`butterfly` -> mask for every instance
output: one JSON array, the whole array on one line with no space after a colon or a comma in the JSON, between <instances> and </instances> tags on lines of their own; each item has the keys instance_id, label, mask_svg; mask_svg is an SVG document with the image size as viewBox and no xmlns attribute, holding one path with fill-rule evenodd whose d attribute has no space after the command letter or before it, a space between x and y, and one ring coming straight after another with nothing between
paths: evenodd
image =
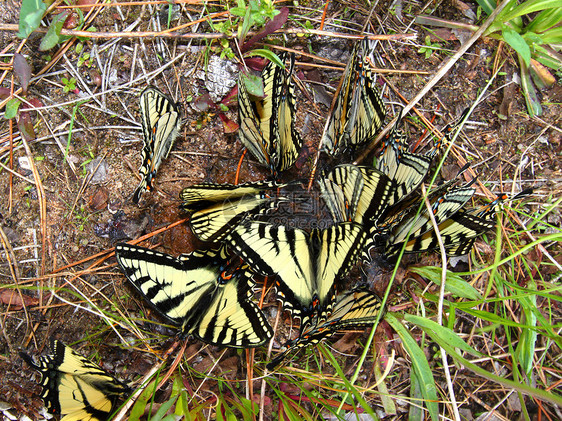
<instances>
[{"instance_id":1,"label":"butterfly","mask_svg":"<svg viewBox=\"0 0 562 421\"><path fill-rule=\"evenodd\" d=\"M424 201L421 198L418 202L406 209L403 215L399 215L396 219L397 221L381 227L382 230L387 230L386 239L386 246L384 249L384 255L389 256L399 253L404 243L406 242L405 252L416 252L424 250L425 246L420 243L416 245L416 240L420 238L425 234L433 230L433 225L429 215L427 207L423 203L421 209L418 213L419 206ZM472 182L468 185L455 188L451 188L443 194L431 199L431 211L438 226L446 221L462 209L465 204L471 199L475 192L475 188L470 186Z\"/></svg>"},{"instance_id":2,"label":"butterfly","mask_svg":"<svg viewBox=\"0 0 562 421\"><path fill-rule=\"evenodd\" d=\"M278 355L267 365L267 369L272 370L291 352L318 342L333 335L338 331L348 329L372 326L378 317L382 317L383 308L380 299L373 293L363 288L355 288L342 294L337 301L332 312L323 322L313 325L309 325L305 330L300 332L299 336L286 344L287 349Z\"/></svg>"},{"instance_id":3,"label":"butterfly","mask_svg":"<svg viewBox=\"0 0 562 421\"><path fill-rule=\"evenodd\" d=\"M230 267L228 257L224 248L196 251L176 257L141 247L124 244L117 244L115 251L118 264L132 285L156 311L163 318L178 328L181 336L193 335L204 342L220 346L243 348L260 346L272 337L272 329L260 309L251 299L253 286L252 275L246 266L238 265Z\"/></svg>"},{"instance_id":4,"label":"butterfly","mask_svg":"<svg viewBox=\"0 0 562 421\"><path fill-rule=\"evenodd\" d=\"M376 224L385 213L396 188L395 183L387 176L381 172L372 168L356 166L351 164L337 165L327 176L318 179L323 198L335 222L352 221L358 223Z\"/></svg>"},{"instance_id":5,"label":"butterfly","mask_svg":"<svg viewBox=\"0 0 562 421\"><path fill-rule=\"evenodd\" d=\"M40 357L38 365L26 354L20 351L20 356L33 368L41 372L42 391L41 396L50 413L62 416L61 421L83 420L98 421L106 420L116 408L117 401L131 392L129 387L104 371L96 364L81 356L58 340L51 340L52 354Z\"/></svg>"},{"instance_id":6,"label":"butterfly","mask_svg":"<svg viewBox=\"0 0 562 421\"><path fill-rule=\"evenodd\" d=\"M405 202L406 198L410 197L413 192L417 190L427 175L433 160L445 143L450 142L458 127L465 117L469 110L465 110L456 123L446 125L442 130L443 136L435 141L432 147L428 152L424 154L409 152L407 145L407 137L400 127L402 124L402 113L399 114L395 124L389 133L383 140L383 147L380 155L376 163L375 168L387 175L396 185L393 197L389 204L392 205L398 204L398 207L409 205L413 202Z\"/></svg>"},{"instance_id":7,"label":"butterfly","mask_svg":"<svg viewBox=\"0 0 562 421\"><path fill-rule=\"evenodd\" d=\"M245 221L233 229L225 240L232 250L245 260L254 271L263 276L276 276L278 297L286 309L290 310L293 315L301 319L301 329L318 319L323 319L329 313L335 297L335 281L343 277L355 263L365 241L365 233L361 225L349 222L341 223L325 229L314 229L309 233L299 229L275 225L259 221Z\"/></svg>"},{"instance_id":8,"label":"butterfly","mask_svg":"<svg viewBox=\"0 0 562 421\"><path fill-rule=\"evenodd\" d=\"M452 213L448 218L441 218L441 221L438 220L438 227L446 252L450 256L459 256L469 252L477 238L489 230L495 228L495 222L494 217L503 202L509 199L508 194L500 194L490 203L480 208L462 209ZM425 233L419 232L419 235L411 235L405 247L405 252L409 253L435 250L439 248L436 232L433 227L428 227ZM385 251L385 256L390 257L396 255L403 246L393 245ZM512 197L511 200L515 200L525 196L531 193L533 189L527 189ZM450 208L451 204L445 201L446 208ZM443 203L439 203L437 209L443 205Z\"/></svg>"},{"instance_id":9,"label":"butterfly","mask_svg":"<svg viewBox=\"0 0 562 421\"><path fill-rule=\"evenodd\" d=\"M321 142L324 151L333 157L347 149L353 150L373 138L380 128L386 115L384 104L375 85L376 77L372 70L372 56L374 48L374 43L366 38L355 44L341 81L332 103L331 110L324 129Z\"/></svg>"},{"instance_id":10,"label":"butterfly","mask_svg":"<svg viewBox=\"0 0 562 421\"><path fill-rule=\"evenodd\" d=\"M141 176L141 181L134 193L132 199L134 203L138 203L142 194L146 190L150 191L153 187L152 183L157 172L163 160L167 158L175 140L178 136L181 125L181 114L179 106L169 97L154 87L148 87L141 93L140 100L140 108L143 133L144 146L141 153L142 157L142 163L139 169Z\"/></svg>"},{"instance_id":11,"label":"butterfly","mask_svg":"<svg viewBox=\"0 0 562 421\"><path fill-rule=\"evenodd\" d=\"M262 213L275 206L279 202L287 199L270 192L284 186L284 185L263 181L265 182L251 182L238 185L203 183L185 188L180 192L180 198L183 202L181 208L192 213L190 220L190 225L193 233L202 241L220 241L243 219L255 214Z\"/></svg>"},{"instance_id":12,"label":"butterfly","mask_svg":"<svg viewBox=\"0 0 562 421\"><path fill-rule=\"evenodd\" d=\"M265 98L261 99L255 99L251 97L241 77L238 83L239 107L239 118L240 122L239 137L242 143L258 161L262 165L268 167L274 176L292 166L296 160L302 145L302 140L295 127L295 114L296 110L295 89L291 79L294 67L294 55L290 55L288 72L272 62L268 63L262 72ZM285 53L281 57L281 62L286 62L287 57Z\"/></svg>"}]
</instances>

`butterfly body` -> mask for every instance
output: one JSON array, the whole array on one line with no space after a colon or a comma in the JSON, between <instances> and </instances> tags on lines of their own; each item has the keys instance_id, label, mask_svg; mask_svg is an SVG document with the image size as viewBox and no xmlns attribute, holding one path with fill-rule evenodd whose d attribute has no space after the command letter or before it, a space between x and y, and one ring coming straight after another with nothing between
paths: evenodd
<instances>
[{"instance_id":1,"label":"butterfly body","mask_svg":"<svg viewBox=\"0 0 562 421\"><path fill-rule=\"evenodd\" d=\"M175 140L178 137L181 124L181 113L178 105L172 101L172 99L154 87L148 87L141 93L140 102L141 119L142 123L144 146L141 153L143 161L139 170L141 177L141 181L134 193L132 199L134 203L138 203L142 194L146 190L152 190L155 176L163 160L167 158Z\"/></svg>"},{"instance_id":2,"label":"butterfly body","mask_svg":"<svg viewBox=\"0 0 562 421\"><path fill-rule=\"evenodd\" d=\"M258 161L262 165L268 167L274 176L292 166L296 160L302 145L302 140L295 127L295 115L296 109L295 90L291 79L294 66L294 57L292 54L289 59L289 68L288 72L271 62L267 64L262 73L265 98L256 100L251 97L242 81L238 82L239 94L239 115L240 123L239 138L242 143ZM286 62L286 55L282 55L282 61Z\"/></svg>"},{"instance_id":3,"label":"butterfly body","mask_svg":"<svg viewBox=\"0 0 562 421\"><path fill-rule=\"evenodd\" d=\"M364 39L355 45L343 75L341 83L334 97L330 113L325 126L321 142L323 148L329 155L334 156L348 149L354 150L372 138L380 128L386 115L386 111L382 100L375 86L375 76L372 70L371 56L374 48L372 43L368 39Z\"/></svg>"}]
</instances>

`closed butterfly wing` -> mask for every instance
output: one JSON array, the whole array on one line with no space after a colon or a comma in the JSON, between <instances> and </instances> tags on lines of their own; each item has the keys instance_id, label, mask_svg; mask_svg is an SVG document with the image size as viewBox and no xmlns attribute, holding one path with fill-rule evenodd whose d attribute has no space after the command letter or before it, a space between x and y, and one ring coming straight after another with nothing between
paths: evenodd
<instances>
[{"instance_id":1,"label":"closed butterfly wing","mask_svg":"<svg viewBox=\"0 0 562 421\"><path fill-rule=\"evenodd\" d=\"M332 312L325 321L315 325L311 325L304 331L300 332L299 336L294 340L290 341L286 344L287 349L272 360L266 367L270 370L274 369L280 362L284 360L289 353L312 344L315 344L333 335L340 330L353 329L372 326L376 320L381 318L383 309L380 299L373 293L365 289L357 288L345 293L339 298L335 304Z\"/></svg>"},{"instance_id":2,"label":"closed butterfly wing","mask_svg":"<svg viewBox=\"0 0 562 421\"><path fill-rule=\"evenodd\" d=\"M221 241L240 221L249 216L261 213L276 206L279 201L286 201L284 197L277 195L271 191L283 186L272 182L257 182L238 185L226 184L209 184L203 183L183 189L179 196L183 201L181 208L193 212L190 221L192 231L200 240L216 242Z\"/></svg>"},{"instance_id":3,"label":"closed butterfly wing","mask_svg":"<svg viewBox=\"0 0 562 421\"><path fill-rule=\"evenodd\" d=\"M328 208L331 214L335 223L341 222L352 221L357 217L362 218L362 215L356 215L356 211L363 189L365 183L361 172L358 167L350 164L337 165L327 176L317 180L320 186L322 197Z\"/></svg>"},{"instance_id":4,"label":"closed butterfly wing","mask_svg":"<svg viewBox=\"0 0 562 421\"><path fill-rule=\"evenodd\" d=\"M51 344L52 354L41 357L37 365L30 356L24 353L19 353L29 365L41 373L42 397L49 412L61 416L61 421L85 420L90 421L102 421L107 419L116 408L117 401L130 393L130 388L103 370L97 365L81 356L68 347L55 339Z\"/></svg>"},{"instance_id":5,"label":"closed butterfly wing","mask_svg":"<svg viewBox=\"0 0 562 421\"><path fill-rule=\"evenodd\" d=\"M142 194L146 190L151 190L154 178L162 162L169 154L175 140L178 137L181 124L181 114L178 105L172 101L172 99L154 87L148 87L141 93L140 102L140 108L143 131L144 146L142 150L142 163L139 171L141 175L141 181L133 195L133 202L138 203Z\"/></svg>"},{"instance_id":6,"label":"closed butterfly wing","mask_svg":"<svg viewBox=\"0 0 562 421\"><path fill-rule=\"evenodd\" d=\"M438 225L440 235L448 255L453 256L457 256L465 254L469 252L477 238L487 231L493 229L496 225L494 218L495 214L503 202L509 198L506 194L500 194L493 202L479 209L460 210L449 217ZM436 233L433 228L420 236L409 240L405 249L406 252L416 252L437 250L439 246ZM516 200L529 194L533 189L527 189L512 197L511 200Z\"/></svg>"},{"instance_id":7,"label":"closed butterfly wing","mask_svg":"<svg viewBox=\"0 0 562 421\"><path fill-rule=\"evenodd\" d=\"M388 177L375 169L347 164L336 166L328 176L320 181L322 195L335 221L352 221L358 223L362 223L367 220L376 224L388 207L389 201L394 193L395 185Z\"/></svg>"},{"instance_id":8,"label":"closed butterfly wing","mask_svg":"<svg viewBox=\"0 0 562 421\"><path fill-rule=\"evenodd\" d=\"M409 208L409 215L390 227L390 233L387 239L386 253L399 252L408 237L410 242L430 231L434 229L427 209L424 204L419 214L417 211L419 207L419 203ZM473 187L466 186L452 189L434 200L432 204L432 212L435 220L438 225L445 221L459 211L472 197L475 191ZM413 252L418 250L410 250L407 246L407 250Z\"/></svg>"},{"instance_id":9,"label":"closed butterfly wing","mask_svg":"<svg viewBox=\"0 0 562 421\"><path fill-rule=\"evenodd\" d=\"M461 210L450 218L438 226L440 235L448 255L452 256L466 254L473 245L476 239L486 231L492 229L495 225L495 221L489 219L476 216ZM439 245L435 231L432 229L424 234L409 241L406 245L405 252L420 252L437 250Z\"/></svg>"},{"instance_id":10,"label":"closed butterfly wing","mask_svg":"<svg viewBox=\"0 0 562 421\"><path fill-rule=\"evenodd\" d=\"M259 100L252 99L242 80L238 82L239 94L239 117L240 123L239 138L242 143L258 161L261 164L269 168L274 176L292 166L296 160L302 144L302 140L295 128L295 97L294 86L291 79L294 66L294 55L289 57L289 68L288 72L271 62L264 68L262 75L264 86L264 98ZM286 62L286 55L281 55L282 62Z\"/></svg>"},{"instance_id":11,"label":"closed butterfly wing","mask_svg":"<svg viewBox=\"0 0 562 421\"><path fill-rule=\"evenodd\" d=\"M248 291L253 284L249 273L243 269L236 270L231 273L226 272L227 262L224 249L199 251L180 256L179 258L140 247L120 243L116 248L117 261L130 282L162 317L179 328L181 335L193 334L203 340L220 346L239 347L255 347L261 345L271 337L271 329L260 310L249 300Z\"/></svg>"},{"instance_id":12,"label":"closed butterfly wing","mask_svg":"<svg viewBox=\"0 0 562 421\"><path fill-rule=\"evenodd\" d=\"M331 110L325 126L321 142L323 148L329 155L334 156L347 149L354 150L372 138L378 132L386 115L385 107L375 85L375 76L372 70L372 59L373 45L368 39L364 39L355 45L332 103Z\"/></svg>"},{"instance_id":13,"label":"closed butterfly wing","mask_svg":"<svg viewBox=\"0 0 562 421\"><path fill-rule=\"evenodd\" d=\"M397 203L407 196L420 186L427 175L432 161L432 157L408 152L405 145L405 135L399 128L401 121L400 115L395 125L383 142L383 150L377 162L376 168L380 171L388 176L395 184L395 190L393 196L388 204L390 205Z\"/></svg>"}]
</instances>

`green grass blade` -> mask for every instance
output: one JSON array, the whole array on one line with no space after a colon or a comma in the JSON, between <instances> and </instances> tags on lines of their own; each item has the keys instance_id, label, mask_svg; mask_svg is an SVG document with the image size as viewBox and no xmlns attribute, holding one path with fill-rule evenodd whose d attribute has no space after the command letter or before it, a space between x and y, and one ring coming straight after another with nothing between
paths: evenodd
<instances>
[{"instance_id":1,"label":"green grass blade","mask_svg":"<svg viewBox=\"0 0 562 421\"><path fill-rule=\"evenodd\" d=\"M446 327L442 326L431 320L421 317L408 314L404 314L404 319L420 327L425 332L432 337L437 335L452 346L478 357L483 355L475 350L460 338L453 331Z\"/></svg>"},{"instance_id":2,"label":"green grass blade","mask_svg":"<svg viewBox=\"0 0 562 421\"><path fill-rule=\"evenodd\" d=\"M439 421L439 413L437 391L434 378L426 356L410 333L393 314L387 313L385 319L393 328L401 339L404 347L406 351L412 360L412 365L416 375L420 383L421 393L424 399L424 403L429 412L432 421Z\"/></svg>"}]
</instances>

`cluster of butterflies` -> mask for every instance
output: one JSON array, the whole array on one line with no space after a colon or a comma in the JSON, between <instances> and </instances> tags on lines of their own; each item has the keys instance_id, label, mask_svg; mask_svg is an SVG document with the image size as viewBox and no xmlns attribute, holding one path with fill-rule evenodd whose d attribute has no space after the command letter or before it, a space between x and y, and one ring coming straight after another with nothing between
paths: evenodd
<instances>
[{"instance_id":1,"label":"cluster of butterflies","mask_svg":"<svg viewBox=\"0 0 562 421\"><path fill-rule=\"evenodd\" d=\"M288 185L272 181L251 182L238 185L203 183L183 189L180 195L183 209L191 214L190 225L193 235L212 247L176 257L134 245L118 244L115 251L118 264L131 284L166 321L177 327L181 337L192 335L207 343L222 346L243 348L258 347L272 338L273 330L259 307L253 300L254 276L274 277L277 295L284 308L300 320L299 334L266 366L272 370L291 352L324 339L343 329L371 326L383 313L380 299L366 287L360 286L338 293L338 283L360 259L370 261L373 248L389 260L400 254L434 250L438 248L437 233L431 220L431 212L449 255L462 255L469 251L477 237L494 226L494 215L504 195L482 208L465 208L475 191L470 182L457 187L456 179L443 183L429 193L430 211L417 191L428 174L434 158L456 127L447 125L442 138L425 154L409 153L400 118L384 140L383 148L374 166L338 165L318 179L321 195L333 222L329 228L306 230L272 223L268 218L269 211L290 200L281 191ZM292 76L294 57L281 56L288 65L284 69L269 63L262 72L265 97L256 99L239 83L240 140L260 163L269 168L274 178L294 164L303 142L295 127L296 102ZM322 138L323 151L333 157L356 149L374 137L382 125L387 111L375 86L372 62L373 45L366 39L355 45L334 99ZM79 401L90 419L103 419L97 415L112 410L116 398L128 390L124 385L62 344L54 342L53 355L42 358L38 366L26 355L25 360L43 373L43 396L50 408L63 415L72 412L62 408ZM179 129L181 114L178 106L168 97L151 86L141 93L141 111L145 144L143 151L142 180L132 199L137 203L144 190L150 190L158 166L168 154ZM61 390L73 390L66 397L61 397Z\"/></svg>"}]
</instances>

